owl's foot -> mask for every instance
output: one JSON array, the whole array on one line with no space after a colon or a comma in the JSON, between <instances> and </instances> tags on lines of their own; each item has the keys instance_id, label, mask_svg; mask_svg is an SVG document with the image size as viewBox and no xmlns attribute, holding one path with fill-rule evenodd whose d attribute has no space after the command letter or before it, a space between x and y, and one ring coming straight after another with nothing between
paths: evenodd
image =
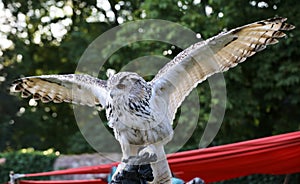
<instances>
[{"instance_id":1,"label":"owl's foot","mask_svg":"<svg viewBox=\"0 0 300 184\"><path fill-rule=\"evenodd\" d=\"M140 149L138 153L138 158L139 156L141 160L145 163L156 162L157 160L157 156L155 152L155 148L153 146L149 145L149 146L144 147Z\"/></svg>"},{"instance_id":2,"label":"owl's foot","mask_svg":"<svg viewBox=\"0 0 300 184\"><path fill-rule=\"evenodd\" d=\"M149 146L139 148L137 156L130 156L127 158L121 161L127 164L136 165L148 164L152 162L156 162L157 160L157 156L153 149Z\"/></svg>"},{"instance_id":3,"label":"owl's foot","mask_svg":"<svg viewBox=\"0 0 300 184\"><path fill-rule=\"evenodd\" d=\"M134 156L130 156L128 159L123 159L122 163L126 163L126 165L144 165L152 163L150 162L155 162L157 161L157 157L156 154L149 154L148 152L144 152L146 153L143 153L143 155Z\"/></svg>"}]
</instances>

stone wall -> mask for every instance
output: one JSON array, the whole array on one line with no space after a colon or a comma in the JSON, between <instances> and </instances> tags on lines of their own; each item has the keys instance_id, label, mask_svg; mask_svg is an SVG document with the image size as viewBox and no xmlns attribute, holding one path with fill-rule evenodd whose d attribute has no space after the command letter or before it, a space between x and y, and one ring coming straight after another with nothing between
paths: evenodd
<instances>
[{"instance_id":1,"label":"stone wall","mask_svg":"<svg viewBox=\"0 0 300 184\"><path fill-rule=\"evenodd\" d=\"M92 154L72 155L62 155L57 158L54 164L54 170L61 170L65 169L82 167L87 166L94 166L98 165L105 164L117 161L120 161L122 155L114 153L100 154L94 153L96 154ZM50 178L53 180L74 180L89 179L106 178L107 174L81 174L79 175L70 175L54 176Z\"/></svg>"}]
</instances>

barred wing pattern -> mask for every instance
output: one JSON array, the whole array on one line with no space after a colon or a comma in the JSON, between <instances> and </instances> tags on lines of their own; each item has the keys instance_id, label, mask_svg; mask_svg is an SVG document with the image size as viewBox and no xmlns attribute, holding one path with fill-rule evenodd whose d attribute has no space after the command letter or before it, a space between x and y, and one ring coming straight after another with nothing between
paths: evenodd
<instances>
[{"instance_id":1,"label":"barred wing pattern","mask_svg":"<svg viewBox=\"0 0 300 184\"><path fill-rule=\"evenodd\" d=\"M88 75L78 74L70 74L66 75L47 75L27 77L18 79L14 82L11 88L12 92L21 92L21 96L24 98L31 96L36 100L40 100L45 103L52 101L55 103L65 102L83 105L94 106L100 106L100 108L104 107L106 102L105 101L107 93L106 88L106 81L95 78Z\"/></svg>"},{"instance_id":2,"label":"barred wing pattern","mask_svg":"<svg viewBox=\"0 0 300 184\"><path fill-rule=\"evenodd\" d=\"M278 42L277 38L285 37L285 35L282 31L293 29L295 26L285 23L286 19L278 17L261 21L246 25L218 35L207 40L195 44L184 50L180 53L171 61L162 68L150 83L154 86L154 92L160 96L167 97L169 102L168 113L169 118L173 120L177 109L181 104L185 98L191 91L195 87L210 76L216 73L226 71L231 68L244 61L249 57L258 52L264 49L267 45L274 44Z\"/></svg>"}]
</instances>

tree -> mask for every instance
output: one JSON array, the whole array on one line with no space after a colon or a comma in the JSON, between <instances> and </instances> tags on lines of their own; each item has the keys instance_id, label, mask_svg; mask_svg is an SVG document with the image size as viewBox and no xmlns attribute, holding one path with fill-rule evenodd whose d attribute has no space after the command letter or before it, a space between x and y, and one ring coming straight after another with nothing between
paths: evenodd
<instances>
[{"instance_id":1,"label":"tree","mask_svg":"<svg viewBox=\"0 0 300 184\"><path fill-rule=\"evenodd\" d=\"M6 12L2 22L1 34L8 39L6 46L2 46L2 54L0 68L1 73L0 84L0 115L1 133L0 150L15 149L26 147L34 147L38 149L46 149L52 147L64 153L92 151L88 146L80 151L69 148L70 144L81 138L76 124L72 110L69 105L65 104L56 105L51 103L37 105L10 95L7 89L12 80L22 76L58 73L73 73L81 55L89 44L102 33L124 22L143 19L162 19L176 22L189 28L200 34L204 39L216 34L225 28L229 29L259 20L272 17L276 15L288 17L290 22L297 26L299 4L295 1L241 1L237 0L227 1L170 1L147 0L141 1L80 1L76 0L62 1L49 0L37 1L9 0L2 3L2 12ZM257 55L229 72L225 73L225 77L228 97L226 114L221 129L212 145L216 145L299 130L299 113L297 109L300 100L299 93L300 71L297 48L299 31L294 30L278 44ZM104 68L115 68L119 70L123 65L131 60L144 55L152 54L162 55L164 50L171 50L170 59L182 50L169 44L164 44L153 41L144 41L124 47L110 57ZM210 109L211 99L208 85L205 81L198 88L200 102L203 107L200 112L197 130L183 149L194 149L198 147L199 139L205 126ZM105 73L101 72L100 77L105 77ZM189 121L189 117L184 117L185 121ZM177 35L170 32L170 36ZM190 109L181 109L182 112Z\"/></svg>"}]
</instances>

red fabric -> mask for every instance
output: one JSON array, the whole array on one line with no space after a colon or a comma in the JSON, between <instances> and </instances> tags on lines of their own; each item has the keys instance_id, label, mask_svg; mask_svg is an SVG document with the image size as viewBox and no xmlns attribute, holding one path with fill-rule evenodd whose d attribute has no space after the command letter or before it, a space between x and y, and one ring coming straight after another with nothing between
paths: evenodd
<instances>
[{"instance_id":1,"label":"red fabric","mask_svg":"<svg viewBox=\"0 0 300 184\"><path fill-rule=\"evenodd\" d=\"M296 132L290 133L269 137L226 145L176 153L168 155L168 159L171 169L176 176L186 181L188 181L195 177L199 177L203 179L207 182L214 182L238 177L253 174L283 174L296 173L300 172L300 131ZM119 163L114 163L105 165L84 167L79 168L31 174L26 174L25 177L70 174L106 173L110 172L111 167L116 165Z\"/></svg>"},{"instance_id":2,"label":"red fabric","mask_svg":"<svg viewBox=\"0 0 300 184\"><path fill-rule=\"evenodd\" d=\"M23 180L19 181L19 184L107 184L107 182L100 179L96 179L98 180L68 180L54 181L56 180L52 181L41 181L27 180Z\"/></svg>"},{"instance_id":3,"label":"red fabric","mask_svg":"<svg viewBox=\"0 0 300 184\"><path fill-rule=\"evenodd\" d=\"M226 145L196 150L172 154L168 156L169 163L172 171L180 178L187 181L195 177L199 177L203 179L207 182L213 182L254 174L287 174L300 172L300 132L290 133L264 138Z\"/></svg>"},{"instance_id":4,"label":"red fabric","mask_svg":"<svg viewBox=\"0 0 300 184\"><path fill-rule=\"evenodd\" d=\"M73 168L69 169L52 171L40 173L25 174L25 177L45 176L63 175L78 174L89 174L104 173L108 173L110 172L112 167L118 165L118 163L110 163L112 164L107 164L95 166L89 166L77 168Z\"/></svg>"}]
</instances>

